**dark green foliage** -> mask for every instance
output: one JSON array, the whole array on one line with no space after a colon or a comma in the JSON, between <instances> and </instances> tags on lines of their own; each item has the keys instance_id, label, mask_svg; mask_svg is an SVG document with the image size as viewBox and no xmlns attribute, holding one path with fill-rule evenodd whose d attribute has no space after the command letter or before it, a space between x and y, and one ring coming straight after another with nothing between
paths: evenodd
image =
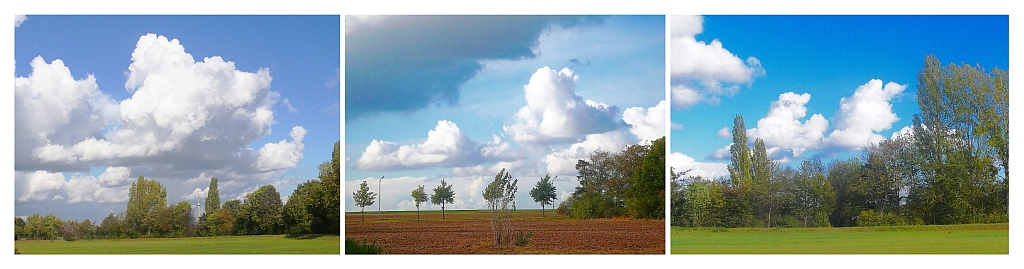
<instances>
[{"instance_id":1,"label":"dark green foliage","mask_svg":"<svg viewBox=\"0 0 1024 269\"><path fill-rule=\"evenodd\" d=\"M288 199L283 208L283 218L284 232L290 234L302 234L311 232L311 222L312 216L308 213L307 208L311 194L310 189L311 185L317 184L311 180L306 182L299 184Z\"/></svg>"},{"instance_id":2,"label":"dark green foliage","mask_svg":"<svg viewBox=\"0 0 1024 269\"><path fill-rule=\"evenodd\" d=\"M576 165L578 185L571 196L562 201L558 209L560 214L582 219L593 218L605 218L627 215L637 218L664 218L664 146L662 137L661 150L652 150L652 145L632 145L617 153L598 151L591 154L589 160L578 160Z\"/></svg>"},{"instance_id":3,"label":"dark green foliage","mask_svg":"<svg viewBox=\"0 0 1024 269\"><path fill-rule=\"evenodd\" d=\"M530 196L532 197L534 201L542 205L542 218L544 215L544 205L552 205L556 197L556 188L553 184L550 175L545 175L535 186L530 192ZM415 198L415 192L414 195Z\"/></svg>"},{"instance_id":4,"label":"dark green foliage","mask_svg":"<svg viewBox=\"0 0 1024 269\"><path fill-rule=\"evenodd\" d=\"M665 137L653 141L649 150L638 167L633 171L629 198L626 202L627 209L631 214L633 218L658 219L664 219L665 213L665 207L664 203L665 193L664 185L665 181Z\"/></svg>"},{"instance_id":5,"label":"dark green foliage","mask_svg":"<svg viewBox=\"0 0 1024 269\"><path fill-rule=\"evenodd\" d=\"M153 227L159 224L158 221L160 211L166 207L166 188L157 181L145 178L141 175L136 182L131 186L129 193L130 196L128 202L124 221L128 228L126 231L130 237L136 237L140 235L150 235Z\"/></svg>"},{"instance_id":6,"label":"dark green foliage","mask_svg":"<svg viewBox=\"0 0 1024 269\"><path fill-rule=\"evenodd\" d=\"M452 189L452 185L448 185L442 178L441 184L433 189L434 194L431 197L431 203L435 205L442 205L442 219L444 219L445 204L454 203L454 197L455 193Z\"/></svg>"},{"instance_id":7,"label":"dark green foliage","mask_svg":"<svg viewBox=\"0 0 1024 269\"><path fill-rule=\"evenodd\" d=\"M242 227L245 233L250 235L271 234L275 234L279 233L282 225L282 214L283 206L281 202L280 195L272 185L264 185L255 191L246 195L245 202L241 208L241 214L239 218L242 222Z\"/></svg>"},{"instance_id":8,"label":"dark green foliage","mask_svg":"<svg viewBox=\"0 0 1024 269\"><path fill-rule=\"evenodd\" d=\"M206 200L206 204L203 210L208 214L215 212L220 209L221 205L219 193L218 188L218 184L217 186L218 181L216 177L212 177L209 186Z\"/></svg>"},{"instance_id":9,"label":"dark green foliage","mask_svg":"<svg viewBox=\"0 0 1024 269\"><path fill-rule=\"evenodd\" d=\"M383 254L383 247L378 246L374 243L366 243L365 240L361 242L355 239L346 237L345 240L345 254Z\"/></svg>"}]
</instances>

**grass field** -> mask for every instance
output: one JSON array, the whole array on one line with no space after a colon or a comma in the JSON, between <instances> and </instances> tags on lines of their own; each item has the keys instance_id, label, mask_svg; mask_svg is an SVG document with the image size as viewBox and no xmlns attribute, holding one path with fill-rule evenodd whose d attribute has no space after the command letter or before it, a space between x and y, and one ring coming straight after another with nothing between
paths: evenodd
<instances>
[{"instance_id":1,"label":"grass field","mask_svg":"<svg viewBox=\"0 0 1024 269\"><path fill-rule=\"evenodd\" d=\"M282 235L268 235L264 236L233 236L211 237L126 239L110 240L80 240L71 242L60 240L20 240L15 242L15 249L22 254L340 254L340 237L316 235L297 237L289 237Z\"/></svg>"},{"instance_id":2,"label":"grass field","mask_svg":"<svg viewBox=\"0 0 1024 269\"><path fill-rule=\"evenodd\" d=\"M581 220L556 216L549 210L544 218L540 210L517 210L513 215L515 231L532 234L530 242L523 247L506 247L496 246L491 228L491 216L487 210L447 210L443 220L440 211L421 211L419 221L415 211L383 212L379 218L376 211L366 213L364 222L359 212L347 212L345 218L345 237L381 246L385 254L607 254L665 254L665 239L664 220L636 220L624 218Z\"/></svg>"},{"instance_id":3,"label":"grass field","mask_svg":"<svg viewBox=\"0 0 1024 269\"><path fill-rule=\"evenodd\" d=\"M1009 227L1008 223L994 224L944 225L879 227L805 228L734 228L691 228L671 227L671 254L678 254L1009 254Z\"/></svg>"}]
</instances>

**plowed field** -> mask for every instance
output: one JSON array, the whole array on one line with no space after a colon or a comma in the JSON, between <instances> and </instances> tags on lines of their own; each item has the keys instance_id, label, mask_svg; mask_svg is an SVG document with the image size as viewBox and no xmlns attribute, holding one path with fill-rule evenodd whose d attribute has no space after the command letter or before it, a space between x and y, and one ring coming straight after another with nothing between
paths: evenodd
<instances>
[{"instance_id":1,"label":"plowed field","mask_svg":"<svg viewBox=\"0 0 1024 269\"><path fill-rule=\"evenodd\" d=\"M664 220L635 220L622 218L610 219L578 220L552 216L550 211L543 219L540 212L515 212L515 231L533 233L530 243L523 247L500 247L495 245L490 223L490 213L478 211L459 212L455 211L445 211L445 219L441 219L441 212L421 212L417 221L415 212L385 213L378 218L377 212L365 214L365 221L360 221L360 214L346 213L345 235L362 241L375 242L389 254L497 254L502 253L525 254L665 254Z\"/></svg>"}]
</instances>

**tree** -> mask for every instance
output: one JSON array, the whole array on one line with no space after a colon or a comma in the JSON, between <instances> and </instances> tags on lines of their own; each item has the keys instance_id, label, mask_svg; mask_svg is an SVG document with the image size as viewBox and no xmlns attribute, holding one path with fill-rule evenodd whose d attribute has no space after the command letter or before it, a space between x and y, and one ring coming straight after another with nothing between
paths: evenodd
<instances>
[{"instance_id":1,"label":"tree","mask_svg":"<svg viewBox=\"0 0 1024 269\"><path fill-rule=\"evenodd\" d=\"M428 201L428 197L426 193L425 192L424 187L423 185L419 185L417 189L413 190L411 194L412 198L414 198L415 204L417 208L417 220L419 220L419 208L421 203L426 202Z\"/></svg>"},{"instance_id":2,"label":"tree","mask_svg":"<svg viewBox=\"0 0 1024 269\"><path fill-rule=\"evenodd\" d=\"M773 215L778 211L782 194L781 181L778 174L779 166L775 161L767 156L766 147L762 139L756 138L755 145L752 156L752 178L751 194L758 211L767 227L772 227L773 221Z\"/></svg>"},{"instance_id":3,"label":"tree","mask_svg":"<svg viewBox=\"0 0 1024 269\"><path fill-rule=\"evenodd\" d=\"M156 225L156 218L160 210L166 207L166 190L164 186L155 180L147 179L140 175L137 181L133 183L129 191L129 198L125 218L125 222L129 228L130 235L134 236L144 232L148 235L151 231L151 228Z\"/></svg>"},{"instance_id":4,"label":"tree","mask_svg":"<svg viewBox=\"0 0 1024 269\"><path fill-rule=\"evenodd\" d=\"M364 208L373 204L376 197L375 193L369 191L366 181L364 180L360 185L359 190L353 193L353 198L356 206L361 207L361 220L365 222L364 215Z\"/></svg>"},{"instance_id":5,"label":"tree","mask_svg":"<svg viewBox=\"0 0 1024 269\"><path fill-rule=\"evenodd\" d=\"M915 115L913 140L916 145L921 177L919 182L911 187L908 202L915 216L930 224L966 223L991 220L1008 219L1008 138L1008 79L1005 71L996 68L989 74L980 66L950 64L944 67L934 55L928 55L918 77L918 103L923 113Z\"/></svg>"},{"instance_id":6,"label":"tree","mask_svg":"<svg viewBox=\"0 0 1024 269\"><path fill-rule=\"evenodd\" d=\"M246 195L243 208L244 226L246 234L275 234L279 233L282 222L282 214L283 206L280 197L280 195L272 185L263 185L255 191Z\"/></svg>"},{"instance_id":7,"label":"tree","mask_svg":"<svg viewBox=\"0 0 1024 269\"><path fill-rule=\"evenodd\" d=\"M515 194L517 191L517 184L518 180L514 178L503 169L495 176L493 181L487 185L483 193L483 198L487 201L489 210L492 216L492 228L495 238L496 245L505 246L512 244L515 238L513 234L514 230L511 212L515 210Z\"/></svg>"},{"instance_id":8,"label":"tree","mask_svg":"<svg viewBox=\"0 0 1024 269\"><path fill-rule=\"evenodd\" d=\"M835 201L836 205L829 218L830 222L833 226L856 226L856 219L863 208L862 204L865 200L862 194L857 191L858 189L857 185L861 175L862 165L859 158L851 158L847 160L833 160L829 165L827 175L827 179L832 187L835 194Z\"/></svg>"},{"instance_id":9,"label":"tree","mask_svg":"<svg viewBox=\"0 0 1024 269\"><path fill-rule=\"evenodd\" d=\"M546 174L545 177L541 178L537 183L533 189L531 189L530 194L534 201L542 205L542 218L544 215L544 205L551 205L556 197L556 188L553 184L550 176Z\"/></svg>"},{"instance_id":10,"label":"tree","mask_svg":"<svg viewBox=\"0 0 1024 269\"><path fill-rule=\"evenodd\" d=\"M204 212L208 214L216 211L220 209L221 205L220 198L218 190L218 181L216 177L212 177L210 181L210 186L209 184L206 200L206 204L204 208Z\"/></svg>"},{"instance_id":11,"label":"tree","mask_svg":"<svg viewBox=\"0 0 1024 269\"><path fill-rule=\"evenodd\" d=\"M442 205L442 219L444 219L445 204L450 203L454 203L454 197L455 193L452 189L452 185L448 185L442 178L441 184L433 189L434 194L431 197L431 203L435 205ZM365 182L360 186L365 186Z\"/></svg>"},{"instance_id":12,"label":"tree","mask_svg":"<svg viewBox=\"0 0 1024 269\"><path fill-rule=\"evenodd\" d=\"M26 224L25 220L19 217L15 217L15 240L19 239L18 238L23 236L23 234Z\"/></svg>"},{"instance_id":13,"label":"tree","mask_svg":"<svg viewBox=\"0 0 1024 269\"><path fill-rule=\"evenodd\" d=\"M663 137L653 141L649 149L638 166L632 172L632 178L630 188L630 196L626 203L627 208L634 218L663 219L665 214L665 186L665 138Z\"/></svg>"},{"instance_id":14,"label":"tree","mask_svg":"<svg viewBox=\"0 0 1024 269\"><path fill-rule=\"evenodd\" d=\"M283 208L283 217L285 232L291 234L299 234L311 232L312 215L308 213L307 209L311 195L310 191L312 186L320 184L317 181L311 180L299 184L289 197Z\"/></svg>"},{"instance_id":15,"label":"tree","mask_svg":"<svg viewBox=\"0 0 1024 269\"><path fill-rule=\"evenodd\" d=\"M746 134L745 124L742 115L736 115L734 122L734 126L732 131L733 143L730 147L731 164L727 168L730 174L730 179L733 186L749 185L752 179L752 171L753 167L750 150L747 144L748 140Z\"/></svg>"},{"instance_id":16,"label":"tree","mask_svg":"<svg viewBox=\"0 0 1024 269\"><path fill-rule=\"evenodd\" d=\"M174 237L191 237L195 229L195 217L192 211L192 205L187 201L181 201L174 206L174 221L177 223L174 231Z\"/></svg>"}]
</instances>

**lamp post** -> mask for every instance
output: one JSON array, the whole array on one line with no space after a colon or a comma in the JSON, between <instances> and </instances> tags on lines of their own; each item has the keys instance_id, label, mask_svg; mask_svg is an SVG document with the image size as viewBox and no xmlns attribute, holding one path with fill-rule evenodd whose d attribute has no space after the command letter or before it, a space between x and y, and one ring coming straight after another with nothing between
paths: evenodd
<instances>
[{"instance_id":1,"label":"lamp post","mask_svg":"<svg viewBox=\"0 0 1024 269\"><path fill-rule=\"evenodd\" d=\"M380 198L378 201L378 219L380 219L381 213L381 209L380 211L382 199L383 197L381 193L381 180L385 177L383 176L379 179L378 186L378 194Z\"/></svg>"}]
</instances>

